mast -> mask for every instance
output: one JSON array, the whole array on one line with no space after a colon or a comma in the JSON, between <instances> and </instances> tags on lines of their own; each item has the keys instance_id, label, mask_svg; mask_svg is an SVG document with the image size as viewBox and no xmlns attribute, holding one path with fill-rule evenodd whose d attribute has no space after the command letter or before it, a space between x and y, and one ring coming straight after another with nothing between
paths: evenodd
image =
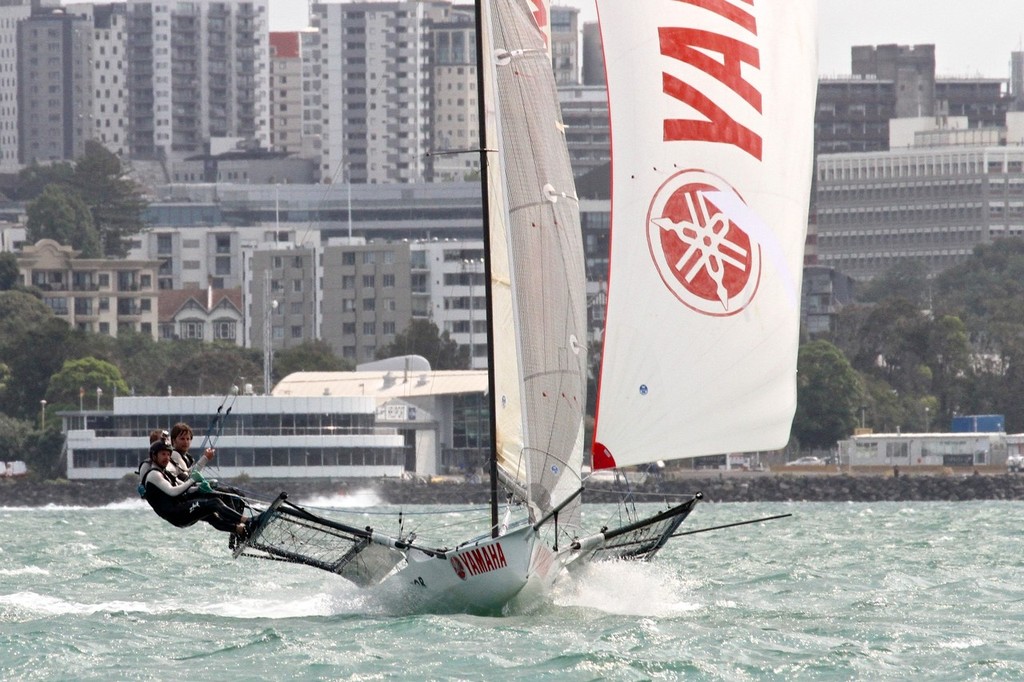
<instances>
[{"instance_id":1,"label":"mast","mask_svg":"<svg viewBox=\"0 0 1024 682\"><path fill-rule=\"evenodd\" d=\"M486 118L487 114L486 98L485 71L487 63L485 59L484 38L486 29L483 14L485 0L474 0L475 17L478 100L478 126L481 184L481 202L483 217L483 237L485 290L487 305L488 385L489 423L490 452L489 457L491 523L491 537L498 537L498 492L496 404L495 358L493 341L495 337L492 295L490 232L489 171Z\"/></svg>"}]
</instances>

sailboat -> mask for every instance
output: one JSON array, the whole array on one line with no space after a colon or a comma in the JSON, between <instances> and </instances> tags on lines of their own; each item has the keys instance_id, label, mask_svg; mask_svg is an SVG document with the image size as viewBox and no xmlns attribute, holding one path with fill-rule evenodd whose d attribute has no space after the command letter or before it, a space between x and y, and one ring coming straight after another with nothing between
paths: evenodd
<instances>
[{"instance_id":1,"label":"sailboat","mask_svg":"<svg viewBox=\"0 0 1024 682\"><path fill-rule=\"evenodd\" d=\"M809 190L815 73L812 0L770 3L753 0L648 0L643 3L598 0L607 69L613 145L612 249L595 440L590 452L595 470L728 452L776 448L786 443L794 410L800 274ZM698 492L645 517L587 532L582 528L584 426L588 356L585 273L579 212L546 41L536 16L541 0L477 0L478 52L490 336L491 482L490 524L471 539L445 546L427 543L411 532L390 533L309 511L281 496L260 515L250 536L234 548L236 554L310 565L398 597L407 609L440 612L494 613L544 594L563 571L601 560L652 559L702 498Z\"/></svg>"}]
</instances>

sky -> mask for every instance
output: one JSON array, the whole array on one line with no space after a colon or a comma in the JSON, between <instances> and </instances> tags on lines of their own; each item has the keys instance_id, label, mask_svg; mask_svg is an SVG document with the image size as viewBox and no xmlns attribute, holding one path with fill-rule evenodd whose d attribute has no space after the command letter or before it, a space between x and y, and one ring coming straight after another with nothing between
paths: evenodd
<instances>
[{"instance_id":1,"label":"sky","mask_svg":"<svg viewBox=\"0 0 1024 682\"><path fill-rule=\"evenodd\" d=\"M936 48L936 72L938 76L959 76L1009 78L1010 52L1024 49L1024 0L819 0L819 74L824 75L841 75L850 73L850 49L853 45L904 44L934 44ZM307 3L302 0L269 0L271 30L295 30L306 26ZM554 0L554 4L579 7L581 22L597 20L593 0Z\"/></svg>"}]
</instances>

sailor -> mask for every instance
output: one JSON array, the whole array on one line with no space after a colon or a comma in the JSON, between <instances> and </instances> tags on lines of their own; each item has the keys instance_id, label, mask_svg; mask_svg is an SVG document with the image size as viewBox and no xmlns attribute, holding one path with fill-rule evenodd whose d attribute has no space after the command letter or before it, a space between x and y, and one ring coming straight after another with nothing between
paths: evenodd
<instances>
[{"instance_id":1,"label":"sailor","mask_svg":"<svg viewBox=\"0 0 1024 682\"><path fill-rule=\"evenodd\" d=\"M172 427L169 434L169 442L173 447L169 469L179 480L184 481L188 479L196 462L189 451L193 437L193 431L187 423L179 422ZM204 453L209 461L215 454L214 448L207 448Z\"/></svg>"},{"instance_id":2,"label":"sailor","mask_svg":"<svg viewBox=\"0 0 1024 682\"><path fill-rule=\"evenodd\" d=\"M204 480L200 472L207 462L211 461L215 457L216 451L213 447L206 448L198 464L189 451L193 438L193 432L190 426L184 422L178 422L172 426L169 435L170 442L173 447L168 472L182 482L186 481L192 478L200 481ZM222 484L215 480L207 480L213 493L222 495L222 501L230 507L241 513L244 508L243 494L241 490Z\"/></svg>"},{"instance_id":3,"label":"sailor","mask_svg":"<svg viewBox=\"0 0 1024 682\"><path fill-rule=\"evenodd\" d=\"M192 480L180 481L168 470L172 449L170 445L161 439L151 443L149 460L140 467L140 492L158 515L177 527L188 527L201 520L205 521L217 529L243 537L247 534L247 524L241 513L225 504L218 495L202 494L199 482Z\"/></svg>"}]
</instances>

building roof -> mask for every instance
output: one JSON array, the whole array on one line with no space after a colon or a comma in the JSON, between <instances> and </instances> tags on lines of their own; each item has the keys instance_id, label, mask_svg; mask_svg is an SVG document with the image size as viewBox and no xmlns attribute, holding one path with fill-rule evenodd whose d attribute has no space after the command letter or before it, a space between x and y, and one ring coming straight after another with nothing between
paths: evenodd
<instances>
[{"instance_id":1,"label":"building roof","mask_svg":"<svg viewBox=\"0 0 1024 682\"><path fill-rule=\"evenodd\" d=\"M270 32L270 45L272 58L298 58L300 51L300 41L299 32L294 31L290 32Z\"/></svg>"},{"instance_id":2,"label":"building roof","mask_svg":"<svg viewBox=\"0 0 1024 682\"><path fill-rule=\"evenodd\" d=\"M158 295L158 318L160 322L171 321L191 301L208 313L225 303L229 304L240 312L242 308L242 296L241 289L180 289L176 290L161 290Z\"/></svg>"},{"instance_id":3,"label":"building roof","mask_svg":"<svg viewBox=\"0 0 1024 682\"><path fill-rule=\"evenodd\" d=\"M488 387L488 374L486 370L446 370L442 371L411 371L407 373L399 371L311 372L299 372L288 375L278 383L270 393L274 396L316 397L321 396L371 396L382 398L416 397L486 392Z\"/></svg>"}]
</instances>

